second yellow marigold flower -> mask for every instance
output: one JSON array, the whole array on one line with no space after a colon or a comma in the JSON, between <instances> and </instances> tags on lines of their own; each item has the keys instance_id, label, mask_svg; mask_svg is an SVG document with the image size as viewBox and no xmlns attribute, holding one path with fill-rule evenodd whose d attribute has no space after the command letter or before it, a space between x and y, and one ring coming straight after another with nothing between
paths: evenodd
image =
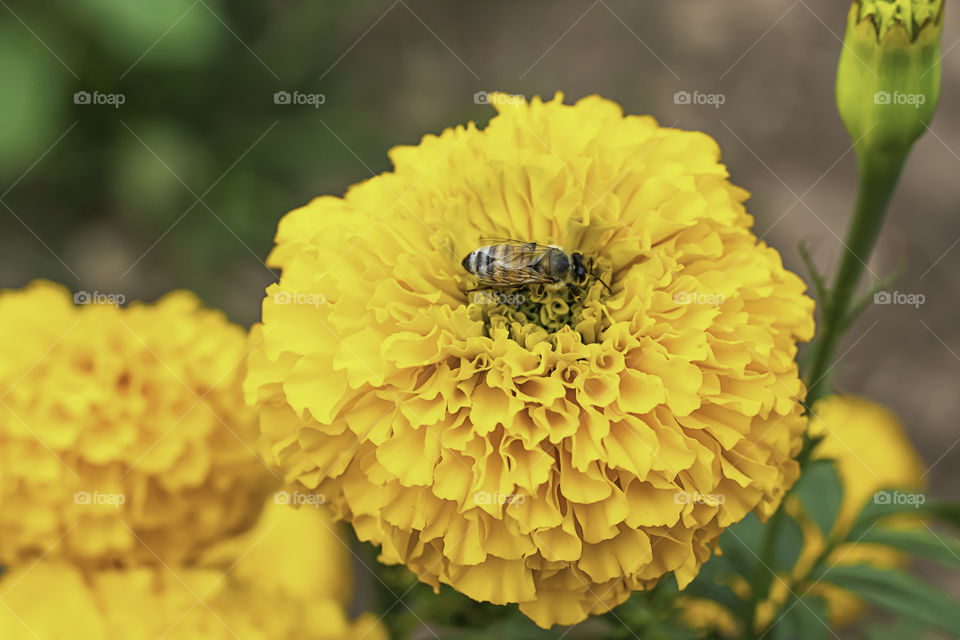
<instances>
[{"instance_id":1,"label":"second yellow marigold flower","mask_svg":"<svg viewBox=\"0 0 960 640\"><path fill-rule=\"evenodd\" d=\"M227 321L221 313L204 309L194 295L178 291L151 305L135 304L123 309L106 303L76 306L65 288L39 281L23 290L0 292L0 564L27 563L40 556L63 557L83 565L150 562L178 562L197 554L202 547L253 524L275 479L255 453L258 438L255 413L244 406L240 387L245 349L245 331Z\"/></svg>"}]
</instances>

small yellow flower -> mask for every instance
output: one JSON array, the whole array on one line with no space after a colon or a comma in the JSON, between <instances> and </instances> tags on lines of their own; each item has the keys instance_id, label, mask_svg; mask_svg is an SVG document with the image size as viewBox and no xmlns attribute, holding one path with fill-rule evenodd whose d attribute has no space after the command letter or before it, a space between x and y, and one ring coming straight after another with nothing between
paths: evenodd
<instances>
[{"instance_id":1,"label":"small yellow flower","mask_svg":"<svg viewBox=\"0 0 960 640\"><path fill-rule=\"evenodd\" d=\"M742 205L748 193L730 184L714 140L701 133L660 127L651 117L624 116L618 105L594 96L566 106L560 96L551 102L491 99L500 112L485 129L462 125L390 153L395 169L350 188L344 198L320 197L282 219L269 264L283 270L281 282L268 288L246 382L248 399L261 405L261 427L293 490L317 492L362 538L381 546L384 562L405 564L434 588L444 583L477 600L513 604L540 625L570 624L609 609L672 571L682 587L694 578L722 530L754 509L765 519L797 477L796 455L805 423L798 400L805 394L795 364L796 342L811 338L813 305L800 279L783 268L779 255L751 233L752 220ZM596 275L576 292L520 288L516 297L468 294L476 284L460 264L486 235L554 245L594 258Z\"/></svg>"},{"instance_id":2,"label":"small yellow flower","mask_svg":"<svg viewBox=\"0 0 960 640\"><path fill-rule=\"evenodd\" d=\"M176 292L151 305L135 304L123 309L109 304L75 305L65 288L39 281L23 290L0 292L0 563L9 565L45 554L90 564L183 559L205 545L253 524L274 479L254 453L257 437L255 414L244 406L240 388L245 350L245 331L227 321L221 313L204 309L192 293Z\"/></svg>"},{"instance_id":3,"label":"small yellow flower","mask_svg":"<svg viewBox=\"0 0 960 640\"><path fill-rule=\"evenodd\" d=\"M335 523L328 509L303 507L299 509L269 501L255 526L239 535L216 544L204 554L201 564L229 569L232 577L256 585L259 590L305 601L323 599L337 601L344 607L349 605L353 594L351 562L346 540L342 536L339 523Z\"/></svg>"},{"instance_id":4,"label":"small yellow flower","mask_svg":"<svg viewBox=\"0 0 960 640\"><path fill-rule=\"evenodd\" d=\"M154 640L161 638L172 640L224 639L273 640L387 640L386 632L373 614L365 614L353 622L348 619L341 604L332 598L299 599L261 588L258 584L236 579L232 574L215 569L156 567L146 566L117 569L84 570L65 562L44 558L35 564L12 570L0 577L0 593L4 606L0 608L0 636L6 640L61 640L76 638L87 640Z\"/></svg>"}]
</instances>

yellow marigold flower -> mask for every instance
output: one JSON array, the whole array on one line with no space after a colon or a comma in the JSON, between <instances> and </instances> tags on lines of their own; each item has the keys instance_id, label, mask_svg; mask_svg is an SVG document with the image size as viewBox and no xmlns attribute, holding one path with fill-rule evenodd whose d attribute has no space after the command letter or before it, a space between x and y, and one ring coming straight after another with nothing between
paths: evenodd
<instances>
[{"instance_id":1,"label":"yellow marigold flower","mask_svg":"<svg viewBox=\"0 0 960 640\"><path fill-rule=\"evenodd\" d=\"M218 312L204 309L192 293L176 292L151 305L135 304L123 309L109 304L75 305L65 288L39 281L23 290L0 292L0 563L9 564L46 554L90 564L162 559L168 563L187 556L203 545L252 525L274 480L253 451L257 438L256 414L244 406L241 388L246 333Z\"/></svg>"},{"instance_id":2,"label":"yellow marigold flower","mask_svg":"<svg viewBox=\"0 0 960 640\"><path fill-rule=\"evenodd\" d=\"M815 458L834 458L844 489L844 496L833 534L845 534L853 524L858 512L878 491L893 487L922 491L927 487L923 477L925 467L906 435L898 418L885 408L868 400L853 396L834 395L819 401L815 407L816 417L810 420L810 434L825 436L815 451ZM904 555L891 548L875 544L858 543L840 546L831 556L830 563L845 564L869 563L879 567L898 567L906 562ZM866 607L852 593L821 582L814 591L826 599L831 623L836 626L847 624L861 615ZM819 528L812 523L803 523L805 546L797 566L798 571L806 571L823 549L825 542ZM915 521L901 522L901 526L915 525Z\"/></svg>"},{"instance_id":3,"label":"yellow marigold flower","mask_svg":"<svg viewBox=\"0 0 960 640\"><path fill-rule=\"evenodd\" d=\"M694 577L721 531L753 509L767 517L797 476L796 455L805 423L798 400L805 392L794 361L797 341L811 338L813 305L800 278L784 269L776 251L757 240L742 204L748 193L730 184L714 140L701 133L662 128L650 117L624 116L618 105L595 96L565 106L560 95L551 102L492 99L500 114L484 129L463 125L390 152L395 169L352 187L343 198L320 197L282 219L269 264L282 270L281 281L268 289L246 380L248 399L261 403L261 427L293 489L324 495L338 516L351 522L360 538L381 545L384 562L405 564L430 585L444 583L477 600L514 604L541 626L570 624L607 610L673 571L682 587ZM486 235L556 245L594 259L594 275L577 291L533 288L470 295L477 283L460 264Z\"/></svg>"},{"instance_id":4,"label":"yellow marigold flower","mask_svg":"<svg viewBox=\"0 0 960 640\"><path fill-rule=\"evenodd\" d=\"M81 638L85 640L155 640L159 638L174 640L220 639L271 640L387 640L386 632L373 615L365 614L353 622L348 619L342 606L334 599L301 600L263 589L216 569L155 567L145 566L117 569L84 570L65 562L45 558L34 564L10 571L0 579L0 636L6 640L62 640L68 638Z\"/></svg>"},{"instance_id":5,"label":"yellow marigold flower","mask_svg":"<svg viewBox=\"0 0 960 640\"><path fill-rule=\"evenodd\" d=\"M202 561L203 565L217 565L230 569L231 576L257 586L261 591L279 594L301 600L327 599L339 602L344 607L349 606L352 596L352 568L346 540L341 535L339 524L334 522L329 510L324 507L294 509L287 505L272 501L267 504L256 525L244 533L217 544L206 552Z\"/></svg>"}]
</instances>

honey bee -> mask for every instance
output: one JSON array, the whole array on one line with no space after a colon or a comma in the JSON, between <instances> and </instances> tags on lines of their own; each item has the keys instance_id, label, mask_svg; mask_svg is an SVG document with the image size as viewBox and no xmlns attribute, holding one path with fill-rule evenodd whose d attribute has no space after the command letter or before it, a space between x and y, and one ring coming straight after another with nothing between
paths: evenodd
<instances>
[{"instance_id":1,"label":"honey bee","mask_svg":"<svg viewBox=\"0 0 960 640\"><path fill-rule=\"evenodd\" d=\"M481 288L504 288L535 284L560 287L565 285L573 291L584 284L588 275L594 277L610 292L610 287L593 273L593 258L586 258L579 252L568 253L561 247L507 239L475 249L460 262L465 270L476 277Z\"/></svg>"}]
</instances>

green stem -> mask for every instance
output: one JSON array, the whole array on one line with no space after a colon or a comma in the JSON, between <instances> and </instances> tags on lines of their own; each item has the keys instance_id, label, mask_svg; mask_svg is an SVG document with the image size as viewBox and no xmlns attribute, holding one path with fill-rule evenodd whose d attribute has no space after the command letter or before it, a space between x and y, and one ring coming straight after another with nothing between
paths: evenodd
<instances>
[{"instance_id":1,"label":"green stem","mask_svg":"<svg viewBox=\"0 0 960 640\"><path fill-rule=\"evenodd\" d=\"M793 579L788 585L788 593L795 593L800 590L803 585L810 581L815 572L828 561L830 557L843 541L831 538L825 544L824 548L811 565L809 569L803 577Z\"/></svg>"},{"instance_id":2,"label":"green stem","mask_svg":"<svg viewBox=\"0 0 960 640\"><path fill-rule=\"evenodd\" d=\"M788 598L781 606L781 611L792 603L792 598L801 597L807 593L812 586L808 587L800 597L796 595L802 588L810 582L815 572L826 563L837 548L842 542L842 535L840 540L831 537L826 541L824 549L818 555L802 577L791 579L787 587ZM770 624L771 626L775 626L784 614L778 612L778 615L774 616Z\"/></svg>"},{"instance_id":3,"label":"green stem","mask_svg":"<svg viewBox=\"0 0 960 640\"><path fill-rule=\"evenodd\" d=\"M782 504L771 517L770 522L766 530L760 554L761 561L754 568L754 574L751 580L751 600L745 627L745 637L750 638L755 637L754 628L756 624L757 606L767 598L774 578L771 568L774 564L774 556L776 549L776 543L784 516L784 510Z\"/></svg>"},{"instance_id":4,"label":"green stem","mask_svg":"<svg viewBox=\"0 0 960 640\"><path fill-rule=\"evenodd\" d=\"M857 154L859 171L857 201L844 245L845 249L840 265L826 299L821 301L822 307L818 337L813 347L812 362L807 378L808 389L805 402L808 409L829 391L829 375L835 351L850 320L849 315L856 291L881 229L887 208L908 153L886 153L858 147ZM769 568L774 564L775 544L784 515L782 505L771 518L760 553L761 561L752 579L751 604L746 620L746 637L753 637L757 605L768 598L772 579ZM805 434L798 460L802 470L807 464L817 441Z\"/></svg>"},{"instance_id":5,"label":"green stem","mask_svg":"<svg viewBox=\"0 0 960 640\"><path fill-rule=\"evenodd\" d=\"M842 337L854 295L879 234L889 202L908 153L881 153L874 149L868 150L857 148L859 172L858 192L855 210L847 234L843 256L827 299L823 301L818 337L813 347L813 357L807 380L808 384L806 403L808 408L828 392L828 380L834 353Z\"/></svg>"}]
</instances>

